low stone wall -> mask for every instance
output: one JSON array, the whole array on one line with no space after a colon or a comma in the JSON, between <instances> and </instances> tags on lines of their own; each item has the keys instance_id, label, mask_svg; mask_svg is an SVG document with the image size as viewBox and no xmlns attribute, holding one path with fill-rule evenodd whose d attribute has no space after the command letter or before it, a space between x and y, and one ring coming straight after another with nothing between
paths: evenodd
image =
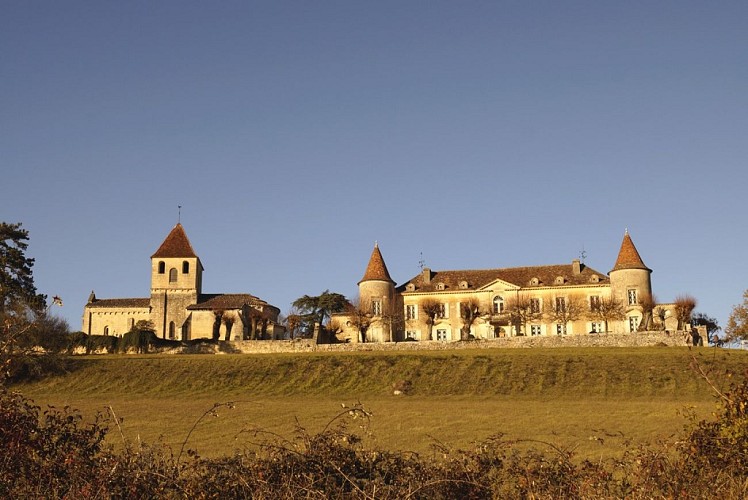
<instances>
[{"instance_id":1,"label":"low stone wall","mask_svg":"<svg viewBox=\"0 0 748 500\"><path fill-rule=\"evenodd\" d=\"M231 342L233 352L250 353L317 352L394 351L446 350L467 349L516 348L551 347L621 347L644 346L685 346L691 344L691 335L684 332L667 334L663 332L639 332L627 334L600 334L561 336L513 337L488 340L480 340L465 342L448 342L432 341L376 343L314 344L311 339L296 340L256 341Z\"/></svg>"}]
</instances>

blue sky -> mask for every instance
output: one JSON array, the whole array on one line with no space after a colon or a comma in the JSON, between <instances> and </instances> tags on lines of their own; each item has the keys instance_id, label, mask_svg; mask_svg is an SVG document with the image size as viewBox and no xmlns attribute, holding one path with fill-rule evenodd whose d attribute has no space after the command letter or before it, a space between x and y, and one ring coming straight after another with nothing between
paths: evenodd
<instances>
[{"instance_id":1,"label":"blue sky","mask_svg":"<svg viewBox=\"0 0 748 500\"><path fill-rule=\"evenodd\" d=\"M586 252L586 264L605 273L612 268L626 227L652 274L654 293L663 302L685 293L697 297L700 309L723 323L748 286L744 194L748 180L748 55L748 2L398 1L193 2L185 1L1 2L0 16L0 221L21 222L30 232L38 291L62 296L65 306L56 311L79 329L83 306L92 288L99 297L148 297L151 255L177 221L177 206L182 205L181 221L205 267L204 292L251 292L287 312L293 299L329 289L353 297L376 240L393 277L399 284L418 273L420 256L431 269L485 268L566 263Z\"/></svg>"}]
</instances>

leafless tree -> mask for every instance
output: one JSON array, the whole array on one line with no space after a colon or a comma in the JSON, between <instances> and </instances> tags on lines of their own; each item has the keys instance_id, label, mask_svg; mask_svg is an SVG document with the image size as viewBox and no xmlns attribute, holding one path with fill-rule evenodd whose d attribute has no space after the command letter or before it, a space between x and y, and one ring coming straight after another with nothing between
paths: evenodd
<instances>
[{"instance_id":1,"label":"leafless tree","mask_svg":"<svg viewBox=\"0 0 748 500\"><path fill-rule=\"evenodd\" d=\"M221 320L225 327L225 341L231 341L231 331L234 324L237 318L234 314L230 312L225 312L221 318Z\"/></svg>"},{"instance_id":2,"label":"leafless tree","mask_svg":"<svg viewBox=\"0 0 748 500\"><path fill-rule=\"evenodd\" d=\"M586 310L586 301L581 295L571 295L566 297L556 297L556 300L546 303L545 308L545 313L550 321L563 325L565 330L567 323L576 321L583 317Z\"/></svg>"},{"instance_id":3,"label":"leafless tree","mask_svg":"<svg viewBox=\"0 0 748 500\"><path fill-rule=\"evenodd\" d=\"M505 312L508 316L510 322L515 328L515 334L519 336L523 335L522 329L528 322L540 320L542 317L542 310L534 306L530 296L524 293L517 292L513 297L509 297L506 302Z\"/></svg>"},{"instance_id":4,"label":"leafless tree","mask_svg":"<svg viewBox=\"0 0 748 500\"><path fill-rule=\"evenodd\" d=\"M683 330L690 324L691 316L697 304L696 300L693 296L687 295L680 295L675 298L674 305L675 313L678 323L677 330L679 331Z\"/></svg>"},{"instance_id":5,"label":"leafless tree","mask_svg":"<svg viewBox=\"0 0 748 500\"><path fill-rule=\"evenodd\" d=\"M443 304L435 299L425 299L420 304L422 310L426 318L426 323L428 327L428 340L433 340L433 328L436 322L436 320L441 314L443 310Z\"/></svg>"},{"instance_id":6,"label":"leafless tree","mask_svg":"<svg viewBox=\"0 0 748 500\"><path fill-rule=\"evenodd\" d=\"M460 312L463 323L461 330L461 340L465 341L470 339L470 332L472 326L478 318L486 314L485 311L481 311L480 302L476 297L472 297L460 303Z\"/></svg>"},{"instance_id":7,"label":"leafless tree","mask_svg":"<svg viewBox=\"0 0 748 500\"><path fill-rule=\"evenodd\" d=\"M371 303L367 300L363 300L359 297L353 301L347 312L351 326L355 327L358 333L360 342L365 343L367 342L367 333L374 320Z\"/></svg>"},{"instance_id":8,"label":"leafless tree","mask_svg":"<svg viewBox=\"0 0 748 500\"><path fill-rule=\"evenodd\" d=\"M639 304L642 308L643 317L638 329L640 331L650 331L654 322L654 310L656 306L656 296L646 292L641 294L639 300Z\"/></svg>"},{"instance_id":9,"label":"leafless tree","mask_svg":"<svg viewBox=\"0 0 748 500\"><path fill-rule=\"evenodd\" d=\"M653 310L652 315L659 321L660 327L663 331L666 330L666 320L668 316L667 312L667 308L660 306L656 306Z\"/></svg>"},{"instance_id":10,"label":"leafless tree","mask_svg":"<svg viewBox=\"0 0 748 500\"><path fill-rule=\"evenodd\" d=\"M609 332L609 321L622 320L626 318L625 308L622 302L613 296L609 297L603 297L591 305L590 310L590 317L595 320L603 321L605 326L605 332Z\"/></svg>"}]
</instances>

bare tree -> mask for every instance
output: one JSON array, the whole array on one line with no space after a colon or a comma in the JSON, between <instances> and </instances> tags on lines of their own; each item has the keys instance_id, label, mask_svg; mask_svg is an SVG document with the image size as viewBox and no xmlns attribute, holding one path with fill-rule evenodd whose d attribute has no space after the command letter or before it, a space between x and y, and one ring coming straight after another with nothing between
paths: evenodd
<instances>
[{"instance_id":1,"label":"bare tree","mask_svg":"<svg viewBox=\"0 0 748 500\"><path fill-rule=\"evenodd\" d=\"M514 297L509 297L506 303L505 312L508 316L511 324L515 327L515 334L519 336L523 335L522 328L529 322L542 319L542 311L531 299L527 294L521 293L516 293Z\"/></svg>"},{"instance_id":2,"label":"bare tree","mask_svg":"<svg viewBox=\"0 0 748 500\"><path fill-rule=\"evenodd\" d=\"M360 342L365 343L367 342L367 333L374 320L371 303L367 300L363 300L359 297L350 304L349 311L347 312L351 326L355 327L358 333Z\"/></svg>"},{"instance_id":3,"label":"bare tree","mask_svg":"<svg viewBox=\"0 0 748 500\"><path fill-rule=\"evenodd\" d=\"M567 297L556 297L555 301L550 301L546 304L545 313L550 321L563 325L565 333L568 323L576 321L583 317L586 310L586 301L581 295L571 295Z\"/></svg>"},{"instance_id":4,"label":"bare tree","mask_svg":"<svg viewBox=\"0 0 748 500\"><path fill-rule=\"evenodd\" d=\"M477 319L486 313L480 309L480 302L476 297L472 297L460 303L460 312L463 323L461 330L461 341L470 340L471 328Z\"/></svg>"},{"instance_id":5,"label":"bare tree","mask_svg":"<svg viewBox=\"0 0 748 500\"><path fill-rule=\"evenodd\" d=\"M598 301L591 304L590 311L590 317L595 320L603 321L605 326L605 332L609 332L609 321L622 320L626 317L624 304L613 296L609 297L603 297Z\"/></svg>"},{"instance_id":6,"label":"bare tree","mask_svg":"<svg viewBox=\"0 0 748 500\"><path fill-rule=\"evenodd\" d=\"M436 319L443 313L443 304L435 299L425 299L420 304L426 318L426 323L429 329L428 332L428 340L433 340L433 328L436 322Z\"/></svg>"},{"instance_id":7,"label":"bare tree","mask_svg":"<svg viewBox=\"0 0 748 500\"><path fill-rule=\"evenodd\" d=\"M687 295L680 295L676 297L674 304L675 313L678 323L677 330L680 331L684 330L686 326L690 324L691 316L697 304L696 300L693 296Z\"/></svg>"},{"instance_id":8,"label":"bare tree","mask_svg":"<svg viewBox=\"0 0 748 500\"><path fill-rule=\"evenodd\" d=\"M237 318L234 314L230 312L225 312L221 318L221 320L225 327L225 341L231 341L231 331L234 324Z\"/></svg>"},{"instance_id":9,"label":"bare tree","mask_svg":"<svg viewBox=\"0 0 748 500\"><path fill-rule=\"evenodd\" d=\"M221 309L213 310L214 317L214 321L213 325L212 336L213 340L219 340L220 336L220 328L222 320L222 317L225 311Z\"/></svg>"},{"instance_id":10,"label":"bare tree","mask_svg":"<svg viewBox=\"0 0 748 500\"><path fill-rule=\"evenodd\" d=\"M666 307L660 306L659 305L654 308L652 313L654 317L659 321L660 327L663 331L666 330L666 320L668 316L668 312Z\"/></svg>"},{"instance_id":11,"label":"bare tree","mask_svg":"<svg viewBox=\"0 0 748 500\"><path fill-rule=\"evenodd\" d=\"M293 340L295 338L300 335L300 330L304 322L303 315L299 313L298 309L292 308L286 316L285 321L285 325L289 335L289 338Z\"/></svg>"},{"instance_id":12,"label":"bare tree","mask_svg":"<svg viewBox=\"0 0 748 500\"><path fill-rule=\"evenodd\" d=\"M404 315L401 307L398 307L397 303L389 300L383 309L379 320L388 333L388 341L394 341L399 334L403 331L405 322Z\"/></svg>"},{"instance_id":13,"label":"bare tree","mask_svg":"<svg viewBox=\"0 0 748 500\"><path fill-rule=\"evenodd\" d=\"M656 296L646 292L641 294L639 301L640 307L641 305L643 317L641 322L638 327L638 331L650 331L654 321L654 310L656 306Z\"/></svg>"}]
</instances>

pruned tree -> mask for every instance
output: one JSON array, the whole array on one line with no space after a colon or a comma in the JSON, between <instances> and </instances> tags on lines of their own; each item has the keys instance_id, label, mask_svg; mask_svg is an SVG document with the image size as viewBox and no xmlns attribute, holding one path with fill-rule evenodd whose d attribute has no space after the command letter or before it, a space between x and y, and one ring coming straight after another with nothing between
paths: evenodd
<instances>
[{"instance_id":1,"label":"pruned tree","mask_svg":"<svg viewBox=\"0 0 748 500\"><path fill-rule=\"evenodd\" d=\"M349 320L358 333L358 341L366 344L368 331L374 321L374 317L372 313L371 305L369 302L358 297L351 303L347 312Z\"/></svg>"},{"instance_id":2,"label":"pruned tree","mask_svg":"<svg viewBox=\"0 0 748 500\"><path fill-rule=\"evenodd\" d=\"M403 310L394 302L387 302L380 315L379 320L389 336L388 341L392 341L404 331L405 321Z\"/></svg>"},{"instance_id":3,"label":"pruned tree","mask_svg":"<svg viewBox=\"0 0 748 500\"><path fill-rule=\"evenodd\" d=\"M225 310L219 309L213 311L214 317L213 327L212 332L212 340L218 341L220 337L220 327L222 322L222 318Z\"/></svg>"},{"instance_id":4,"label":"pruned tree","mask_svg":"<svg viewBox=\"0 0 748 500\"><path fill-rule=\"evenodd\" d=\"M590 319L601 321L605 324L605 332L609 332L609 322L622 320L626 318L625 307L623 303L612 295L608 297L601 297L601 299L590 305Z\"/></svg>"},{"instance_id":5,"label":"pruned tree","mask_svg":"<svg viewBox=\"0 0 748 500\"><path fill-rule=\"evenodd\" d=\"M294 339L301 336L301 330L304 323L303 319L303 315L300 314L296 308L292 308L290 312L285 316L284 324L288 333L290 339Z\"/></svg>"},{"instance_id":6,"label":"pruned tree","mask_svg":"<svg viewBox=\"0 0 748 500\"><path fill-rule=\"evenodd\" d=\"M565 297L558 296L555 300L546 302L545 313L548 319L557 324L563 325L565 331L568 324L582 318L586 311L586 301L581 295L570 295Z\"/></svg>"},{"instance_id":7,"label":"pruned tree","mask_svg":"<svg viewBox=\"0 0 748 500\"><path fill-rule=\"evenodd\" d=\"M654 323L654 311L656 307L657 300L655 296L652 294L645 292L639 298L639 304L642 309L642 320L638 327L638 331L650 331Z\"/></svg>"},{"instance_id":8,"label":"pruned tree","mask_svg":"<svg viewBox=\"0 0 748 500\"><path fill-rule=\"evenodd\" d=\"M471 328L477 319L486 314L481 308L480 302L476 297L472 297L460 303L460 314L463 321L463 324L461 328L461 340L463 341L470 340L471 332Z\"/></svg>"},{"instance_id":9,"label":"pruned tree","mask_svg":"<svg viewBox=\"0 0 748 500\"><path fill-rule=\"evenodd\" d=\"M677 330L680 331L684 330L690 323L692 314L697 304L697 302L695 298L689 295L680 295L676 297L674 304L674 309L677 321L678 321Z\"/></svg>"},{"instance_id":10,"label":"pruned tree","mask_svg":"<svg viewBox=\"0 0 748 500\"><path fill-rule=\"evenodd\" d=\"M221 320L225 328L225 336L224 341L231 341L231 331L234 324L237 318L234 314L230 312L225 312L222 317Z\"/></svg>"},{"instance_id":11,"label":"pruned tree","mask_svg":"<svg viewBox=\"0 0 748 500\"><path fill-rule=\"evenodd\" d=\"M325 290L322 294L315 296L305 295L295 300L292 305L300 311L308 328L313 332L313 337L316 344L318 341L317 334L332 313L344 311L348 305L348 301L343 295Z\"/></svg>"},{"instance_id":12,"label":"pruned tree","mask_svg":"<svg viewBox=\"0 0 748 500\"><path fill-rule=\"evenodd\" d=\"M428 298L423 300L420 304L421 309L424 313L425 321L428 327L428 340L433 340L433 328L437 320L441 315L443 311L443 304L435 299Z\"/></svg>"},{"instance_id":13,"label":"pruned tree","mask_svg":"<svg viewBox=\"0 0 748 500\"><path fill-rule=\"evenodd\" d=\"M666 307L657 305L653 310L653 315L656 320L658 320L661 330L666 330L666 321L668 317L668 310Z\"/></svg>"},{"instance_id":14,"label":"pruned tree","mask_svg":"<svg viewBox=\"0 0 748 500\"><path fill-rule=\"evenodd\" d=\"M524 335L522 329L528 322L540 320L543 314L542 310L534 305L530 296L524 293L516 293L514 297L509 297L506 302L505 310L510 322L515 327L515 336L520 336Z\"/></svg>"},{"instance_id":15,"label":"pruned tree","mask_svg":"<svg viewBox=\"0 0 748 500\"><path fill-rule=\"evenodd\" d=\"M729 316L727 324L725 327L726 341L729 342L735 342L743 340L748 340L748 289L743 294L743 302L734 306Z\"/></svg>"}]
</instances>

